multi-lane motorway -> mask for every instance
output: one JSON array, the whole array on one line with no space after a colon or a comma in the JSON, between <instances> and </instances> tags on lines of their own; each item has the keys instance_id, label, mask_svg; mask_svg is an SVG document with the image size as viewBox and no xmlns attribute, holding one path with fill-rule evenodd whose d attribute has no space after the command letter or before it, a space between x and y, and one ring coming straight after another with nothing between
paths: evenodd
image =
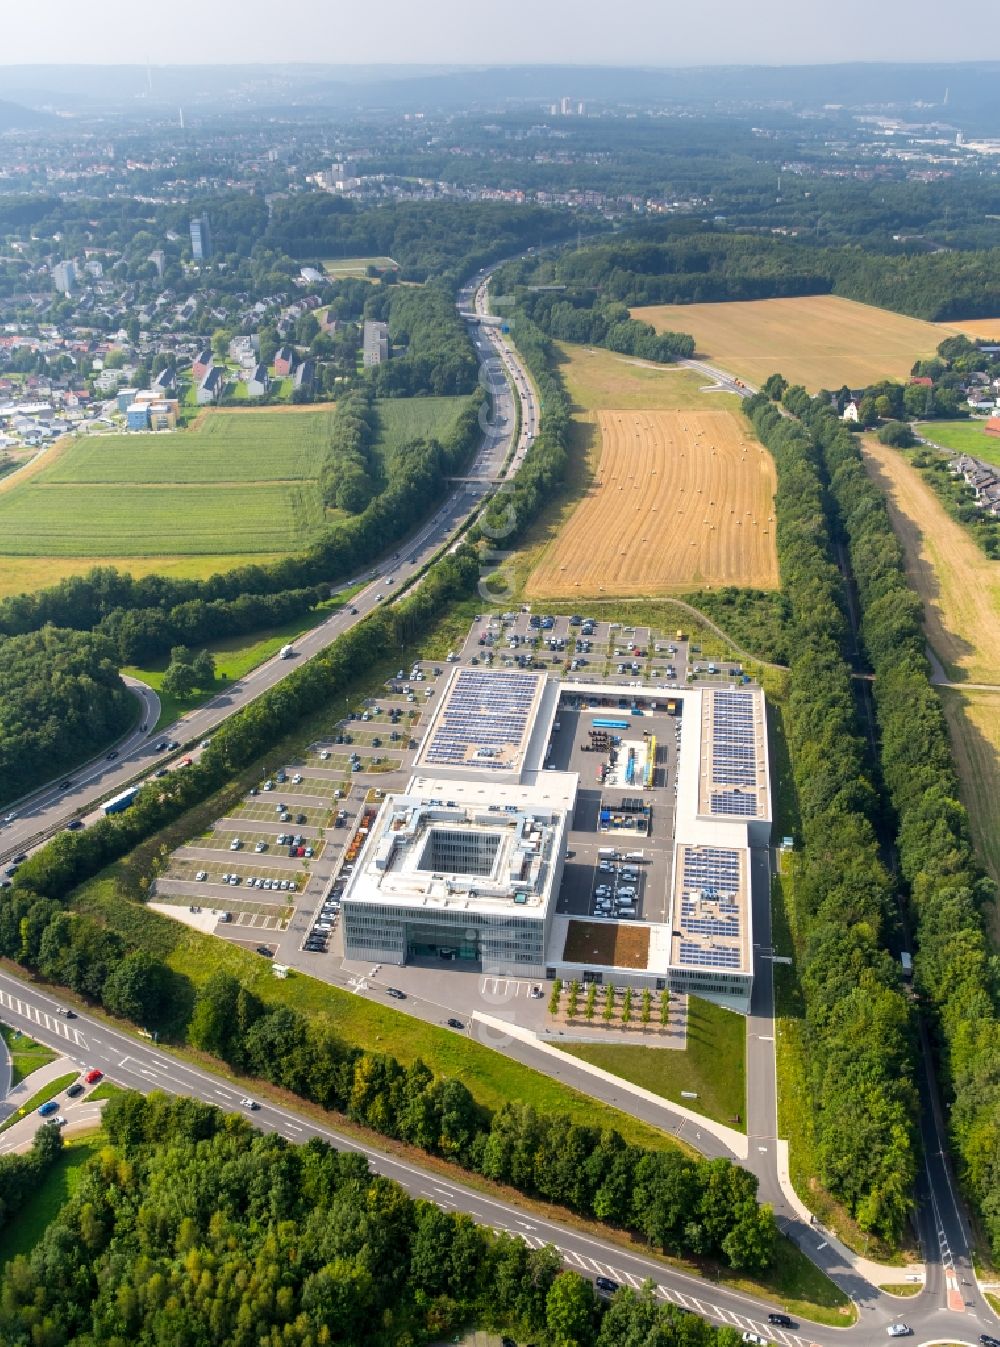
<instances>
[{"instance_id":1,"label":"multi-lane motorway","mask_svg":"<svg viewBox=\"0 0 1000 1347\"><path fill-rule=\"evenodd\" d=\"M481 382L490 395L490 416L484 417L482 442L465 476L432 517L388 558L343 584L345 589L364 584L351 602L294 641L295 658L271 658L171 726L154 733L160 707L153 691L132 679L133 689L144 703L140 727L120 744L115 759L100 757L16 804L12 819L0 814L0 862L27 850L74 818L85 817L100 802L156 768L162 756L155 749L162 739L195 746L227 718L261 695L399 591L474 516L500 479L514 475L537 429L539 413L535 391L514 347L498 327L473 328L474 343L481 368ZM486 315L488 276L484 271L463 289L457 300L461 311ZM515 386L522 410L516 443L513 436L517 424Z\"/></svg>"}]
</instances>

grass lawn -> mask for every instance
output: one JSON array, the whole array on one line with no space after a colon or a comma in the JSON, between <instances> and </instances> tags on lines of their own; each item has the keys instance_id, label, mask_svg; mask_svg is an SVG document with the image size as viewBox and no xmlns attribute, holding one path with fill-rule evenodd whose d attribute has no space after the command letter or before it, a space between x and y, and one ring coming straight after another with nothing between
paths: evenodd
<instances>
[{"instance_id":1,"label":"grass lawn","mask_svg":"<svg viewBox=\"0 0 1000 1347\"><path fill-rule=\"evenodd\" d=\"M1000 465L1000 438L986 435L984 427L986 423L981 419L971 420L963 419L953 421L935 420L917 424L914 429L918 435L944 448L967 453L990 463Z\"/></svg>"},{"instance_id":2,"label":"grass lawn","mask_svg":"<svg viewBox=\"0 0 1000 1347\"><path fill-rule=\"evenodd\" d=\"M62 1152L49 1169L39 1185L17 1214L9 1218L0 1235L0 1264L5 1264L18 1255L28 1255L39 1241L50 1224L73 1193L80 1180L83 1168L90 1159L98 1153L103 1143L100 1137L88 1137L66 1143Z\"/></svg>"},{"instance_id":3,"label":"grass lawn","mask_svg":"<svg viewBox=\"0 0 1000 1347\"><path fill-rule=\"evenodd\" d=\"M128 1092L127 1090L105 1079L92 1090L86 1097L88 1102L94 1102L106 1099L110 1099Z\"/></svg>"},{"instance_id":4,"label":"grass lawn","mask_svg":"<svg viewBox=\"0 0 1000 1347\"><path fill-rule=\"evenodd\" d=\"M688 1044L685 1051L614 1044L559 1045L562 1050L661 1096L722 1123L745 1130L745 1022L743 1018L712 1003L692 997L689 1002ZM698 1099L682 1099L681 1091L696 1091Z\"/></svg>"},{"instance_id":5,"label":"grass lawn","mask_svg":"<svg viewBox=\"0 0 1000 1347\"><path fill-rule=\"evenodd\" d=\"M56 1078L43 1087L24 1103L16 1112L12 1114L0 1124L0 1132L5 1130L40 1107L44 1103L55 1097L79 1078L79 1073L74 1071Z\"/></svg>"},{"instance_id":6,"label":"grass lawn","mask_svg":"<svg viewBox=\"0 0 1000 1347\"><path fill-rule=\"evenodd\" d=\"M398 271L398 266L395 261L387 256L368 256L345 258L323 259L321 265L327 274L335 279L342 279L348 277L359 277L364 278L367 267L371 265L381 270L393 269Z\"/></svg>"},{"instance_id":7,"label":"grass lawn","mask_svg":"<svg viewBox=\"0 0 1000 1347\"><path fill-rule=\"evenodd\" d=\"M35 1070L55 1060L56 1053L44 1045L33 1040L16 1029L6 1025L0 1025L0 1031L7 1046L12 1065L11 1086L15 1086Z\"/></svg>"},{"instance_id":8,"label":"grass lawn","mask_svg":"<svg viewBox=\"0 0 1000 1347\"><path fill-rule=\"evenodd\" d=\"M388 463L399 448L404 444L418 438L445 438L450 431L468 400L463 397L417 397L394 399L379 399L376 404L379 421L379 434L374 446L374 452L384 464Z\"/></svg>"}]
</instances>

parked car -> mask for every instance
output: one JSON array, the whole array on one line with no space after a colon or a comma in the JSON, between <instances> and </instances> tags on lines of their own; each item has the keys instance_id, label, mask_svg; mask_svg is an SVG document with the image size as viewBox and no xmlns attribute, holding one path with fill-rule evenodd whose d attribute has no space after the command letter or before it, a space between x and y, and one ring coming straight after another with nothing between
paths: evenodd
<instances>
[{"instance_id":1,"label":"parked car","mask_svg":"<svg viewBox=\"0 0 1000 1347\"><path fill-rule=\"evenodd\" d=\"M37 1110L39 1115L43 1117L48 1117L57 1113L59 1106L57 1100L50 1100L43 1103Z\"/></svg>"},{"instance_id":2,"label":"parked car","mask_svg":"<svg viewBox=\"0 0 1000 1347\"><path fill-rule=\"evenodd\" d=\"M447 1026L459 1030L463 1030L465 1026L464 1022L455 1017L449 1017L446 1021Z\"/></svg>"},{"instance_id":3,"label":"parked car","mask_svg":"<svg viewBox=\"0 0 1000 1347\"><path fill-rule=\"evenodd\" d=\"M67 1098L75 1098L82 1094L85 1086L80 1081L73 1083L66 1091Z\"/></svg>"},{"instance_id":4,"label":"parked car","mask_svg":"<svg viewBox=\"0 0 1000 1347\"><path fill-rule=\"evenodd\" d=\"M100 1081L103 1077L104 1073L99 1069L92 1069L83 1076L86 1084L94 1084Z\"/></svg>"},{"instance_id":5,"label":"parked car","mask_svg":"<svg viewBox=\"0 0 1000 1347\"><path fill-rule=\"evenodd\" d=\"M760 1335L746 1330L742 1335L742 1341L752 1347L770 1347L767 1339Z\"/></svg>"},{"instance_id":6,"label":"parked car","mask_svg":"<svg viewBox=\"0 0 1000 1347\"><path fill-rule=\"evenodd\" d=\"M609 1278L602 1276L597 1276L594 1283L597 1290L604 1295L609 1296L613 1296L619 1289L619 1284Z\"/></svg>"},{"instance_id":7,"label":"parked car","mask_svg":"<svg viewBox=\"0 0 1000 1347\"><path fill-rule=\"evenodd\" d=\"M263 957L272 958L274 957L274 951L265 945L258 945L256 948L256 952Z\"/></svg>"},{"instance_id":8,"label":"parked car","mask_svg":"<svg viewBox=\"0 0 1000 1347\"><path fill-rule=\"evenodd\" d=\"M72 819L66 826L66 830L72 831L76 831L81 829L85 826L82 820L78 819Z\"/></svg>"}]
</instances>

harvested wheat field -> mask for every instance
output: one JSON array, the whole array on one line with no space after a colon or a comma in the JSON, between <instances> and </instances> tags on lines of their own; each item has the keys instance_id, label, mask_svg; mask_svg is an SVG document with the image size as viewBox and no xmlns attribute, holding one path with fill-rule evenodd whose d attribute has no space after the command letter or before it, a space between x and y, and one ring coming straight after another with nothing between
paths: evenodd
<instances>
[{"instance_id":1,"label":"harvested wheat field","mask_svg":"<svg viewBox=\"0 0 1000 1347\"><path fill-rule=\"evenodd\" d=\"M773 515L775 472L770 456L739 419L729 411L601 411L597 413L602 448L593 483L554 541L546 548L525 589L528 597L561 598L643 595L725 585L777 588L779 582Z\"/></svg>"},{"instance_id":2,"label":"harvested wheat field","mask_svg":"<svg viewBox=\"0 0 1000 1347\"><path fill-rule=\"evenodd\" d=\"M894 529L903 544L909 576L924 605L928 642L955 681L1000 685L1000 563L986 558L960 524L951 518L932 489L904 455L869 436L862 443L867 469L885 492Z\"/></svg>"},{"instance_id":3,"label":"harvested wheat field","mask_svg":"<svg viewBox=\"0 0 1000 1347\"><path fill-rule=\"evenodd\" d=\"M942 688L941 693L964 803L968 809L973 838L982 860L993 879L1000 884L1000 692L970 691ZM992 917L995 943L1000 947L1000 911L994 910Z\"/></svg>"},{"instance_id":4,"label":"harvested wheat field","mask_svg":"<svg viewBox=\"0 0 1000 1347\"><path fill-rule=\"evenodd\" d=\"M695 338L698 355L757 386L776 371L813 392L822 388L861 387L883 378L906 379L915 359L931 356L947 334L937 325L831 295L783 299L640 307L632 310L632 316L651 323L656 329L687 332Z\"/></svg>"},{"instance_id":5,"label":"harvested wheat field","mask_svg":"<svg viewBox=\"0 0 1000 1347\"><path fill-rule=\"evenodd\" d=\"M940 331L941 340L956 332L961 333L973 340L1000 341L1000 318L979 318L936 324Z\"/></svg>"}]
</instances>

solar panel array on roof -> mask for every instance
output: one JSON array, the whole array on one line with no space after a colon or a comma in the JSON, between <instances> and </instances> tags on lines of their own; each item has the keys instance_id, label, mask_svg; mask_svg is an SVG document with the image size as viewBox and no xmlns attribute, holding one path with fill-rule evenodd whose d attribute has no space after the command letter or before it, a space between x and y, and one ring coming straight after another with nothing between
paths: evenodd
<instances>
[{"instance_id":1,"label":"solar panel array on roof","mask_svg":"<svg viewBox=\"0 0 1000 1347\"><path fill-rule=\"evenodd\" d=\"M680 963L711 967L738 968L742 966L740 893L742 881L740 852L729 847L684 847L682 864L679 924L680 932L679 959ZM700 942L692 937L702 937Z\"/></svg>"},{"instance_id":2,"label":"solar panel array on roof","mask_svg":"<svg viewBox=\"0 0 1000 1347\"><path fill-rule=\"evenodd\" d=\"M756 733L753 694L719 689L714 691L712 702L712 781L720 785L754 787L757 780ZM738 812L723 808L723 812Z\"/></svg>"},{"instance_id":3,"label":"solar panel array on roof","mask_svg":"<svg viewBox=\"0 0 1000 1347\"><path fill-rule=\"evenodd\" d=\"M739 968L741 965L741 955L739 949L708 947L681 941L680 946L680 964L710 967Z\"/></svg>"},{"instance_id":4,"label":"solar panel array on roof","mask_svg":"<svg viewBox=\"0 0 1000 1347\"><path fill-rule=\"evenodd\" d=\"M457 674L440 713L424 757L426 765L472 764L487 770L509 769L512 757L522 745L537 690L537 679L529 676L462 668Z\"/></svg>"},{"instance_id":5,"label":"solar panel array on roof","mask_svg":"<svg viewBox=\"0 0 1000 1347\"><path fill-rule=\"evenodd\" d=\"M710 797L712 813L740 817L755 817L758 812L758 805L756 795L735 789L711 791Z\"/></svg>"}]
</instances>

